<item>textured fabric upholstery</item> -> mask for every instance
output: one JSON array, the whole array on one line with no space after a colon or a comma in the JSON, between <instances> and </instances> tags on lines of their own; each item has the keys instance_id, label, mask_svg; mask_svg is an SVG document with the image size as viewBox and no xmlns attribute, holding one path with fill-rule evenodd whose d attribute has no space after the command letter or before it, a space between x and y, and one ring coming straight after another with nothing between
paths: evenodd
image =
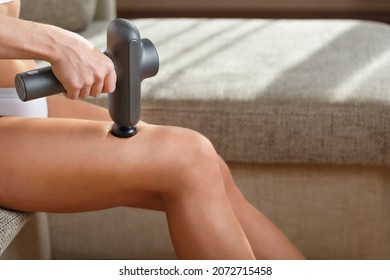
<instances>
[{"instance_id":1,"label":"textured fabric upholstery","mask_svg":"<svg viewBox=\"0 0 390 280\"><path fill-rule=\"evenodd\" d=\"M23 227L28 220L31 214L19 212L12 211L4 209L0 209L0 257L7 247Z\"/></svg>"},{"instance_id":2,"label":"textured fabric upholstery","mask_svg":"<svg viewBox=\"0 0 390 280\"><path fill-rule=\"evenodd\" d=\"M21 221L24 226L18 225L13 229L12 233L14 237L9 245L0 255L0 260L13 259L11 260L24 259L51 259L50 236L48 225L47 213L35 213L28 215L28 219L22 219ZM4 214L0 209L0 215ZM15 232L19 233L15 236Z\"/></svg>"},{"instance_id":3,"label":"textured fabric upholstery","mask_svg":"<svg viewBox=\"0 0 390 280\"><path fill-rule=\"evenodd\" d=\"M73 31L79 31L84 30L93 19L95 15L97 0L68 0L64 1L52 0L21 0L21 11L20 16L25 19L54 25Z\"/></svg>"}]
</instances>

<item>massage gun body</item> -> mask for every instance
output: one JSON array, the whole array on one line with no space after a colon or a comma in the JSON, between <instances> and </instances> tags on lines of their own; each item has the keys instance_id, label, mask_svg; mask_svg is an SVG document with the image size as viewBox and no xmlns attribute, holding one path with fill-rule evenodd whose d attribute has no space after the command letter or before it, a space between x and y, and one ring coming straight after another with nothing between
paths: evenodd
<instances>
[{"instance_id":1,"label":"massage gun body","mask_svg":"<svg viewBox=\"0 0 390 280\"><path fill-rule=\"evenodd\" d=\"M124 138L133 136L137 132L136 125L140 121L141 101L141 84L142 80L156 75L159 67L159 60L157 52L152 42L147 39L141 39L138 29L130 21L123 19L116 19L111 22L107 30L107 48L104 53L113 61L117 77L116 88L114 92L108 95L109 101L109 113L114 123L111 131L113 135ZM44 68L38 69L18 74L15 79L16 89L21 100L26 101L62 92L64 92L64 88L54 75L49 66Z\"/></svg>"}]
</instances>

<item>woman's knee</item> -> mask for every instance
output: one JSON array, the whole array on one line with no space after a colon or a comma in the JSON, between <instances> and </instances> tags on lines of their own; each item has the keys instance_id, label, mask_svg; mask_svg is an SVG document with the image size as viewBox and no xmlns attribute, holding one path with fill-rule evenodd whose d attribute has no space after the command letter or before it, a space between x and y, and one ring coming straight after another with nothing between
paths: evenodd
<instances>
[{"instance_id":1,"label":"woman's knee","mask_svg":"<svg viewBox=\"0 0 390 280\"><path fill-rule=\"evenodd\" d=\"M151 192L157 195L185 195L198 193L211 194L216 191L224 192L223 183L220 172L219 157L212 144L206 137L194 131L185 128L149 125L140 122L138 135L126 140L118 139L108 134L111 141L107 141L99 154L105 158L101 163L102 176L112 177L123 186L124 191L142 191ZM109 127L109 123L100 129L100 134L104 137L104 131Z\"/></svg>"},{"instance_id":2,"label":"woman's knee","mask_svg":"<svg viewBox=\"0 0 390 280\"><path fill-rule=\"evenodd\" d=\"M207 189L209 191L217 189L222 181L219 166L219 157L217 153L209 139L197 132L188 129L174 128L171 130L167 130L165 135L160 138L161 143L161 147L164 151L164 155L167 159L165 167L172 176L176 183L176 191L182 191L186 192Z\"/></svg>"}]
</instances>

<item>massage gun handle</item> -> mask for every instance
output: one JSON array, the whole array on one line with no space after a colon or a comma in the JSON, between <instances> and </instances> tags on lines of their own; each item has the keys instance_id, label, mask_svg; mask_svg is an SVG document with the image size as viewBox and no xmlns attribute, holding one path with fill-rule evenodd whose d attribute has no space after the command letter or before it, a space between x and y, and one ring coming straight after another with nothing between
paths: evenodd
<instances>
[{"instance_id":1,"label":"massage gun handle","mask_svg":"<svg viewBox=\"0 0 390 280\"><path fill-rule=\"evenodd\" d=\"M17 93L19 97L22 101L27 101L60 93L65 92L64 88L60 82L55 76L52 70L51 66L45 67L29 71L17 74L15 78L15 84Z\"/></svg>"}]
</instances>

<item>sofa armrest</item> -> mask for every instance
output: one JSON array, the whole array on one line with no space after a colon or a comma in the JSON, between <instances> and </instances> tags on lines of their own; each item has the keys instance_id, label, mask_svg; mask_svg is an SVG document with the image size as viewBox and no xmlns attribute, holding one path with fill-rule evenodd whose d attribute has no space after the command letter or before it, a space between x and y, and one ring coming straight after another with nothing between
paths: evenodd
<instances>
[{"instance_id":1,"label":"sofa armrest","mask_svg":"<svg viewBox=\"0 0 390 280\"><path fill-rule=\"evenodd\" d=\"M8 246L20 231L30 218L31 214L27 213L13 211L0 208L0 256L2 255Z\"/></svg>"}]
</instances>

